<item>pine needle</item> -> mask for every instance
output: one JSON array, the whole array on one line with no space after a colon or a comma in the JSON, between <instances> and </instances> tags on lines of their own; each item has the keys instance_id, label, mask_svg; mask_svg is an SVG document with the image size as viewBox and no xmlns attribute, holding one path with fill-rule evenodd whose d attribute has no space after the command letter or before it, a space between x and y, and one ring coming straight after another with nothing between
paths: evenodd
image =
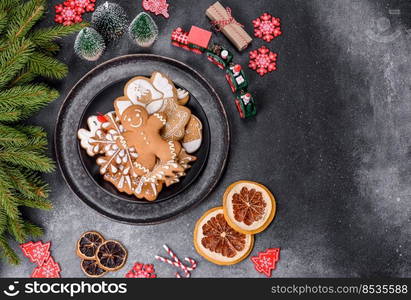
<instances>
[{"instance_id":1,"label":"pine needle","mask_svg":"<svg viewBox=\"0 0 411 300\"><path fill-rule=\"evenodd\" d=\"M45 10L44 5L45 0L30 0L25 3L21 5L13 11L13 14L10 19L9 27L7 31L7 37L11 40L17 40L23 38L27 33L34 25L43 15Z\"/></svg>"},{"instance_id":2,"label":"pine needle","mask_svg":"<svg viewBox=\"0 0 411 300\"><path fill-rule=\"evenodd\" d=\"M23 39L13 43L0 53L0 89L4 87L8 82L12 80L17 73L25 66L29 59L29 58L33 51L33 47L32 43L28 40Z\"/></svg>"},{"instance_id":3,"label":"pine needle","mask_svg":"<svg viewBox=\"0 0 411 300\"><path fill-rule=\"evenodd\" d=\"M24 151L24 149L20 149L12 150L9 149L5 150L0 150L0 161L6 162L11 164L15 166L19 166L38 171L43 172L51 172L55 169L53 161L48 157L44 155L34 151Z\"/></svg>"},{"instance_id":4,"label":"pine needle","mask_svg":"<svg viewBox=\"0 0 411 300\"><path fill-rule=\"evenodd\" d=\"M9 245L4 235L1 235L0 238L0 247L2 254L3 258L4 256L10 264L15 265L19 264L20 261L17 255L14 251Z\"/></svg>"},{"instance_id":5,"label":"pine needle","mask_svg":"<svg viewBox=\"0 0 411 300\"><path fill-rule=\"evenodd\" d=\"M42 28L35 31L29 35L29 39L38 47L49 51L50 46L50 42L52 42L64 36L77 32L83 28L88 26L88 23L84 22L81 23L77 23L70 26L57 25L57 26L46 28Z\"/></svg>"},{"instance_id":6,"label":"pine needle","mask_svg":"<svg viewBox=\"0 0 411 300\"><path fill-rule=\"evenodd\" d=\"M40 76L46 77L52 79L62 79L67 75L68 71L68 67L63 63L53 57L52 57L40 52L34 52L30 57L28 61L28 66L32 72Z\"/></svg>"}]
</instances>

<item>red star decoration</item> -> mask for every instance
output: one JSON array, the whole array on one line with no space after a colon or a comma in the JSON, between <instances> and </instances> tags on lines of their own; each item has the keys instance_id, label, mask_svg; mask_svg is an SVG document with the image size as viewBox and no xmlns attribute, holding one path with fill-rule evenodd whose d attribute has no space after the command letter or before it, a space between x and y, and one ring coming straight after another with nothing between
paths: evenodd
<instances>
[{"instance_id":1,"label":"red star decoration","mask_svg":"<svg viewBox=\"0 0 411 300\"><path fill-rule=\"evenodd\" d=\"M155 15L159 15L160 14L164 16L165 18L169 18L168 9L169 4L168 4L166 0L143 0L142 3L143 8L147 11L149 11L155 13Z\"/></svg>"},{"instance_id":2,"label":"red star decoration","mask_svg":"<svg viewBox=\"0 0 411 300\"><path fill-rule=\"evenodd\" d=\"M268 277L271 277L271 271L275 269L276 267L276 263L279 259L280 252L280 248L270 248L272 249L268 249L264 252L260 252L259 251L258 256L251 257L251 259L255 266L256 271L264 274Z\"/></svg>"},{"instance_id":3,"label":"red star decoration","mask_svg":"<svg viewBox=\"0 0 411 300\"><path fill-rule=\"evenodd\" d=\"M49 259L50 255L50 242L44 244L40 241L36 242L37 243L30 242L23 244L20 245L21 250L22 250L24 255L29 258L32 263L36 263L40 266L44 264L43 263Z\"/></svg>"},{"instance_id":4,"label":"red star decoration","mask_svg":"<svg viewBox=\"0 0 411 300\"><path fill-rule=\"evenodd\" d=\"M280 19L272 16L268 13L264 13L263 15L252 21L254 26L254 35L259 38L261 38L266 41L269 42L276 37L282 34L280 27Z\"/></svg>"},{"instance_id":5,"label":"red star decoration","mask_svg":"<svg viewBox=\"0 0 411 300\"><path fill-rule=\"evenodd\" d=\"M260 76L264 76L266 73L271 72L277 69L276 60L277 62L277 53L271 52L267 47L263 46L259 48L259 49L251 51L249 54L250 59L249 64L249 68L250 68L256 71Z\"/></svg>"},{"instance_id":6,"label":"red star decoration","mask_svg":"<svg viewBox=\"0 0 411 300\"><path fill-rule=\"evenodd\" d=\"M61 270L58 263L55 262L51 256L47 261L47 262L42 265L35 268L31 276L31 278L60 278L60 274Z\"/></svg>"},{"instance_id":7,"label":"red star decoration","mask_svg":"<svg viewBox=\"0 0 411 300\"><path fill-rule=\"evenodd\" d=\"M125 277L128 278L156 278L155 270L153 265L149 264L135 263L133 267L130 271L126 273Z\"/></svg>"}]
</instances>

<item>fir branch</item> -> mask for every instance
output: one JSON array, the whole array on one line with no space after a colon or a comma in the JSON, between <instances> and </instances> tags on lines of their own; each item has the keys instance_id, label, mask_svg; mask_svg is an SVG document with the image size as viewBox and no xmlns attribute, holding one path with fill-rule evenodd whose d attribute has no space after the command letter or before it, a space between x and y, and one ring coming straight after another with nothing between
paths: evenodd
<instances>
[{"instance_id":1,"label":"fir branch","mask_svg":"<svg viewBox=\"0 0 411 300\"><path fill-rule=\"evenodd\" d=\"M21 116L22 116L22 112L19 110L15 108L8 108L6 109L0 109L0 122L11 123L16 122L22 119Z\"/></svg>"},{"instance_id":2,"label":"fir branch","mask_svg":"<svg viewBox=\"0 0 411 300\"><path fill-rule=\"evenodd\" d=\"M34 80L37 75L32 72L27 68L24 68L8 85L8 87L13 87L13 86L26 84Z\"/></svg>"},{"instance_id":3,"label":"fir branch","mask_svg":"<svg viewBox=\"0 0 411 300\"><path fill-rule=\"evenodd\" d=\"M24 151L24 148L20 149L17 148L14 150L9 149L5 150L0 150L0 161L12 164L12 165L24 167L32 170L44 172L51 172L55 169L53 161L48 157L44 155L34 151Z\"/></svg>"},{"instance_id":4,"label":"fir branch","mask_svg":"<svg viewBox=\"0 0 411 300\"><path fill-rule=\"evenodd\" d=\"M11 146L22 145L30 143L26 135L18 130L14 128L0 123L0 146L6 146L4 147Z\"/></svg>"},{"instance_id":5,"label":"fir branch","mask_svg":"<svg viewBox=\"0 0 411 300\"><path fill-rule=\"evenodd\" d=\"M10 234L14 237L17 242L22 243L26 240L27 236L27 233L24 228L24 224L22 219L20 216L16 218L12 218L8 217L8 221L7 224Z\"/></svg>"},{"instance_id":6,"label":"fir branch","mask_svg":"<svg viewBox=\"0 0 411 300\"><path fill-rule=\"evenodd\" d=\"M59 94L57 90L51 89L46 86L42 84L29 84L31 85L16 86L12 88L0 91L0 112L7 111L14 108L18 107L21 112L20 118L24 118L30 116L34 112L40 109L53 100L58 98Z\"/></svg>"},{"instance_id":7,"label":"fir branch","mask_svg":"<svg viewBox=\"0 0 411 300\"><path fill-rule=\"evenodd\" d=\"M88 23L84 22L80 23L77 23L70 26L57 25L52 27L38 29L29 35L29 39L38 47L49 51L50 43L61 37L77 32L83 28L88 26Z\"/></svg>"},{"instance_id":8,"label":"fir branch","mask_svg":"<svg viewBox=\"0 0 411 300\"><path fill-rule=\"evenodd\" d=\"M43 229L38 226L27 221L23 221L23 223L24 229L27 234L28 235L34 238L42 236L44 232L43 233Z\"/></svg>"},{"instance_id":9,"label":"fir branch","mask_svg":"<svg viewBox=\"0 0 411 300\"><path fill-rule=\"evenodd\" d=\"M0 235L0 248L2 251L2 256L6 258L10 264L16 265L19 264L20 261L17 255L14 251L9 245L4 235Z\"/></svg>"},{"instance_id":10,"label":"fir branch","mask_svg":"<svg viewBox=\"0 0 411 300\"><path fill-rule=\"evenodd\" d=\"M28 66L32 72L40 76L41 76L53 79L62 79L67 75L68 71L68 67L63 63L53 57L44 54L40 52L34 52L30 57L28 61Z\"/></svg>"},{"instance_id":11,"label":"fir branch","mask_svg":"<svg viewBox=\"0 0 411 300\"><path fill-rule=\"evenodd\" d=\"M23 38L27 33L34 25L43 15L45 10L44 4L46 0L30 0L25 3L21 5L14 11L9 23L9 27L7 31L7 37L11 40L17 40Z\"/></svg>"},{"instance_id":12,"label":"fir branch","mask_svg":"<svg viewBox=\"0 0 411 300\"><path fill-rule=\"evenodd\" d=\"M6 26L8 22L7 12L5 11L1 11L0 9L0 34L2 33Z\"/></svg>"},{"instance_id":13,"label":"fir branch","mask_svg":"<svg viewBox=\"0 0 411 300\"><path fill-rule=\"evenodd\" d=\"M0 3L0 11L3 11L8 12L13 8L18 7L16 6L20 5L20 0L1 0Z\"/></svg>"},{"instance_id":14,"label":"fir branch","mask_svg":"<svg viewBox=\"0 0 411 300\"><path fill-rule=\"evenodd\" d=\"M17 73L26 65L33 50L33 46L31 42L27 40L23 39L23 40L15 42L8 46L4 51L0 52L0 89L4 87L8 82L12 80Z\"/></svg>"}]
</instances>

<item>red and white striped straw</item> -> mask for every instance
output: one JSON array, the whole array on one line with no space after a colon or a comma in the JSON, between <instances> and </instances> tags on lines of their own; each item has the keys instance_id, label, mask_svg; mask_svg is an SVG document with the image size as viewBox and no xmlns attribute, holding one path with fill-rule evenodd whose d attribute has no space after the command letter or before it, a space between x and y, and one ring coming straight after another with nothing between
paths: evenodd
<instances>
[{"instance_id":1,"label":"red and white striped straw","mask_svg":"<svg viewBox=\"0 0 411 300\"><path fill-rule=\"evenodd\" d=\"M168 254L173 260L172 260L156 255L155 258L156 259L162 262L167 263L183 270L185 275L185 278L189 278L191 276L190 271L194 270L197 266L197 265L196 261L191 258L186 257L185 260L190 263L190 267L183 264L180 260L174 253L167 245L163 245L164 250L165 249ZM175 275L177 278L181 278L181 276L177 271Z\"/></svg>"}]
</instances>

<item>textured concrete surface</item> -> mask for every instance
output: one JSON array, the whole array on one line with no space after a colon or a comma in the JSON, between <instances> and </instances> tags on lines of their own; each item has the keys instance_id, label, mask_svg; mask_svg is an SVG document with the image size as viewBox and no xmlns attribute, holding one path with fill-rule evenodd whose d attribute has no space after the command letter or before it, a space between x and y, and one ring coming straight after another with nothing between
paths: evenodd
<instances>
[{"instance_id":1,"label":"textured concrete surface","mask_svg":"<svg viewBox=\"0 0 411 300\"><path fill-rule=\"evenodd\" d=\"M218 186L201 205L172 221L156 226L135 227L109 221L92 211L71 193L58 172L46 177L51 184L54 209L48 212L30 210L26 213L46 230L43 240L52 240L52 254L61 265L63 277L83 277L74 249L77 238L84 230L99 230L105 237L121 240L129 251L129 259L125 269L107 276L122 277L134 261L152 263L154 254L163 254L161 246L165 242L180 256L191 256L200 262L192 277L260 277L249 259L232 267L219 267L199 258L191 242L194 223L207 209L219 205L225 187L235 180L246 179L258 181L268 186L277 198L278 212L273 224L264 232L257 236L253 255L269 247L281 247L281 258L273 277L304 277L411 276L410 255L410 215L411 175L410 160L411 98L410 88L411 12L406 1L370 1L364 0L318 1L234 1L224 0L224 4L231 6L236 17L251 33L251 20L266 11L281 18L284 34L269 44L255 38L250 50L265 45L279 54L278 71L261 78L255 73L247 69L260 112L255 120L241 121L236 113L231 94L221 72L203 58L173 47L169 43L170 32L177 26L188 28L193 24L206 28L210 27L203 11L214 1L197 1L194 8L191 1L170 1L170 19L155 17L160 29L160 38L148 52L169 56L189 64L210 80L225 103L231 124L232 142L228 167ZM124 37L117 45L110 46L104 56L96 63L81 62L72 52L73 37L62 40L63 50L59 57L70 65L70 76L54 85L61 91L61 97L33 118L33 122L45 126L50 134L50 144L58 110L66 93L86 72L99 63L122 54L143 52ZM2 277L26 277L34 267L23 258L21 266L12 267L2 263L0 273ZM142 10L140 1L117 1L127 8L129 16L133 17ZM158 275L162 277L174 276L174 268L155 262ZM246 67L248 59L247 51L235 54L235 60ZM53 17L51 8L42 25L50 25ZM228 41L220 34L215 34L216 40L228 45ZM390 15L388 10L400 8L401 15ZM386 19L391 21L391 29L386 26Z\"/></svg>"}]
</instances>

